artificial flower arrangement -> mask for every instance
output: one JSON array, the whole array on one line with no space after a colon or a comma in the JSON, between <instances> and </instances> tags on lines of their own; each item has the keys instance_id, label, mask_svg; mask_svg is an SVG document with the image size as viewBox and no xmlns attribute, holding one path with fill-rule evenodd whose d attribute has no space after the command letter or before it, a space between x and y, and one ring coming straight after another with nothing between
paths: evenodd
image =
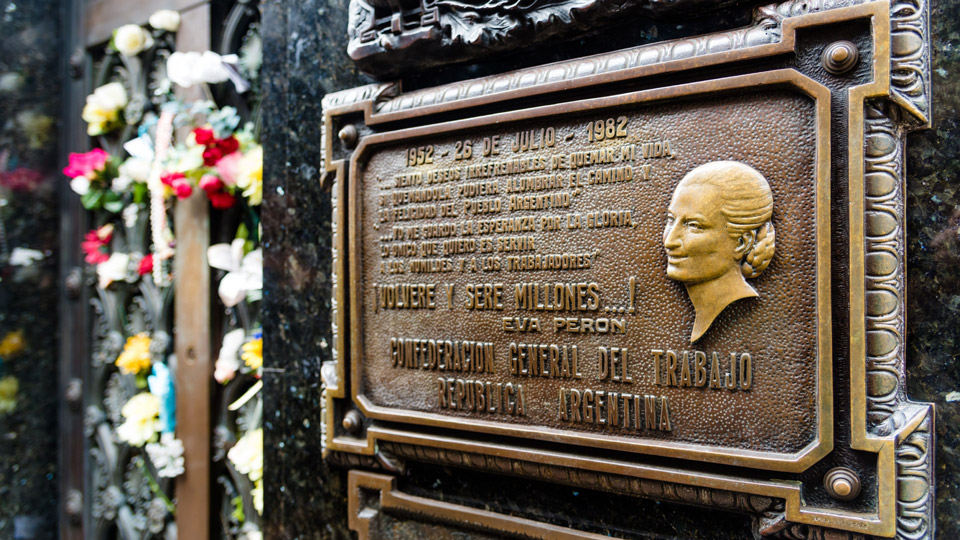
<instances>
[{"instance_id":1,"label":"artificial flower arrangement","mask_svg":"<svg viewBox=\"0 0 960 540\"><path fill-rule=\"evenodd\" d=\"M224 386L233 384L243 394L231 403L230 410L252 409L256 411L226 455L232 467L252 483L252 503L258 514L263 508L261 407L262 333L254 315L262 286L262 251L258 248L263 184L263 151L252 123L243 123L237 111L230 107L218 108L211 99L184 104L168 92L157 114L148 113L135 125L128 125L126 111L132 100L122 82L110 82L96 88L88 98L82 114L89 135L106 139L130 133L136 136L114 145L110 152L100 148L69 155L69 164L63 171L84 207L93 213L95 227L85 234L81 247L87 264L94 269L101 290L148 280L162 289L172 286L174 277L169 267L177 245L168 215L177 200L203 195L215 211L229 211L241 218L234 241L209 247L208 264L224 272L217 290L225 309L243 312L241 324L225 333L212 376ZM121 409L122 422L115 428L118 441L145 450L158 476L172 478L184 473L183 443L176 438L175 384L163 343L158 345L150 330L129 336L114 363L119 373L134 380L138 393L128 398ZM208 52L171 53L165 64L167 80L160 90L201 85L208 97L212 95L207 85L231 81L240 93L251 87L236 68L240 58ZM130 59L149 52L163 32L176 32L180 22L178 13L166 10L151 15L148 29L135 24L119 27L114 33L109 48ZM122 234L143 236L149 229L149 239L145 242L122 242ZM260 532L248 522L243 528L247 536ZM189 133L184 139L173 141L172 133ZM4 390L0 381L0 404Z\"/></svg>"}]
</instances>

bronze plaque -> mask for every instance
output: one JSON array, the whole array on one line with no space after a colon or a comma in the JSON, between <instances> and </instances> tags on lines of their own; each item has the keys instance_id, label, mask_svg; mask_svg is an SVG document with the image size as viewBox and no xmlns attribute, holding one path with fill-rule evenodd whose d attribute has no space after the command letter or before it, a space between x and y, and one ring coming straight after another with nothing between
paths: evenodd
<instances>
[{"instance_id":1,"label":"bronze plaque","mask_svg":"<svg viewBox=\"0 0 960 540\"><path fill-rule=\"evenodd\" d=\"M741 29L643 46L405 93L398 83L374 84L324 98L323 171L333 199L334 360L323 365L324 455L334 463L398 471L410 460L751 513L757 538L927 538L933 536L933 407L909 400L905 372L904 144L907 131L929 125L929 57L924 3L795 0L756 9L754 22Z\"/></svg>"},{"instance_id":2,"label":"bronze plaque","mask_svg":"<svg viewBox=\"0 0 960 540\"><path fill-rule=\"evenodd\" d=\"M822 133L829 114L829 94L823 87L794 73L779 72L568 104L364 138L351 163L351 193L359 204L351 217L351 242L354 247L352 297L358 317L352 345L355 400L368 417L662 454L798 470L830 448L830 412L820 407L830 374L829 309L828 136ZM762 184L772 204L743 178L746 171ZM760 216L737 237L730 220L747 221ZM760 257L764 267L746 271L747 260ZM686 190L692 207L676 209Z\"/></svg>"}]
</instances>

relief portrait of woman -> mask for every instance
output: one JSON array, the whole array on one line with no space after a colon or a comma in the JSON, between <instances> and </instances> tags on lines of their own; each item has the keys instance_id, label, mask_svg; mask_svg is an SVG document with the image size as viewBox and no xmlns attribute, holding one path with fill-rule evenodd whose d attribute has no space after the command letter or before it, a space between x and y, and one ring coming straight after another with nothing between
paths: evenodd
<instances>
[{"instance_id":1,"label":"relief portrait of woman","mask_svg":"<svg viewBox=\"0 0 960 540\"><path fill-rule=\"evenodd\" d=\"M730 161L717 161L698 166L685 175L675 189L668 209L666 226L663 235L663 243L667 258L666 272L668 277L684 284L696 314L690 342L695 342L703 336L718 315L729 305L737 300L760 296L746 279L758 277L772 261L775 248L775 231L772 223L773 197L768 181L757 171L744 163Z\"/></svg>"}]
</instances>

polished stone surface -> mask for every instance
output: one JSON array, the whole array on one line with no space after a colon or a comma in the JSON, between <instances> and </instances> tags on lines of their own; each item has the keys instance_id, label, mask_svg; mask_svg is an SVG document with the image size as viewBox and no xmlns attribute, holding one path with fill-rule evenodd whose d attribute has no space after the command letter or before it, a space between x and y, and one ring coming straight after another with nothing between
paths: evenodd
<instances>
[{"instance_id":1,"label":"polished stone surface","mask_svg":"<svg viewBox=\"0 0 960 540\"><path fill-rule=\"evenodd\" d=\"M321 362L330 359L330 199L319 187L320 103L323 94L370 82L356 71L345 52L346 3L322 0L264 0L264 136L266 168L264 209L266 382L266 490L265 531L268 538L347 538L345 475L341 470L328 468L321 459L319 386ZM960 184L957 180L960 145L960 92L954 78L960 76L960 4L941 2L933 5L932 34L934 69L934 129L910 136L908 147L909 329L908 338L909 394L913 399L938 403L937 499L938 539L960 538L960 444L960 405L949 393L960 390L960 270ZM749 537L747 517L637 499L618 502L608 495L514 479L497 480L505 487L526 494L522 502L496 496L509 490L491 488L488 475L417 465L406 479L410 487L434 488L453 498L492 497L507 511L523 510L535 517L560 524L589 518L599 532L618 519L643 532L645 538L710 539ZM637 21L605 36L498 58L473 65L454 66L404 78L404 88L409 89L673 37L682 33L742 25L746 20L743 12L706 18L686 25Z\"/></svg>"},{"instance_id":2,"label":"polished stone surface","mask_svg":"<svg viewBox=\"0 0 960 540\"><path fill-rule=\"evenodd\" d=\"M265 495L264 530L266 538L347 538L346 520L345 475L328 470L321 459L320 362L330 359L330 196L320 189L319 174L321 99L325 93L365 83L354 70L341 42L346 26L346 8L341 2L310 0L268 0L263 3L264 64L262 69L264 170L263 239L265 288L263 306L265 362Z\"/></svg>"},{"instance_id":3,"label":"polished stone surface","mask_svg":"<svg viewBox=\"0 0 960 540\"><path fill-rule=\"evenodd\" d=\"M960 81L960 2L939 1L932 4L931 29L933 60L933 129L912 134L907 142L907 264L908 272L907 355L908 393L913 400L935 402L937 411L936 496L938 539L960 538L960 392L960 328Z\"/></svg>"},{"instance_id":4,"label":"polished stone surface","mask_svg":"<svg viewBox=\"0 0 960 540\"><path fill-rule=\"evenodd\" d=\"M52 165L58 164L57 121L60 111L60 48L58 26L58 0L0 0L0 539L44 539L57 537L57 442L57 396L58 350L57 339L58 263L56 255L59 221L56 186L63 178ZM32 262L22 258L30 252ZM17 392L11 391L16 380Z\"/></svg>"}]
</instances>

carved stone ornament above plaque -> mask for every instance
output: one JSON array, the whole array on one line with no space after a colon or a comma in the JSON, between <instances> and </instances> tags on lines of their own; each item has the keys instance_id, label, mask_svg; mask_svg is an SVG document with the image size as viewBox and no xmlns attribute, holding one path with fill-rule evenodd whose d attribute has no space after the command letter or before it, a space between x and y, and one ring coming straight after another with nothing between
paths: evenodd
<instances>
[{"instance_id":1,"label":"carved stone ornament above plaque","mask_svg":"<svg viewBox=\"0 0 960 540\"><path fill-rule=\"evenodd\" d=\"M335 463L397 471L408 460L459 466L647 497L752 513L757 536L785 538L930 538L933 533L933 407L907 398L904 367L904 133L929 125L929 60L926 5L921 1L842 2L799 1L757 8L754 24L738 30L649 45L405 93L395 82L329 94L324 100L324 178L334 197L335 361L324 366L325 456Z\"/></svg>"}]
</instances>

